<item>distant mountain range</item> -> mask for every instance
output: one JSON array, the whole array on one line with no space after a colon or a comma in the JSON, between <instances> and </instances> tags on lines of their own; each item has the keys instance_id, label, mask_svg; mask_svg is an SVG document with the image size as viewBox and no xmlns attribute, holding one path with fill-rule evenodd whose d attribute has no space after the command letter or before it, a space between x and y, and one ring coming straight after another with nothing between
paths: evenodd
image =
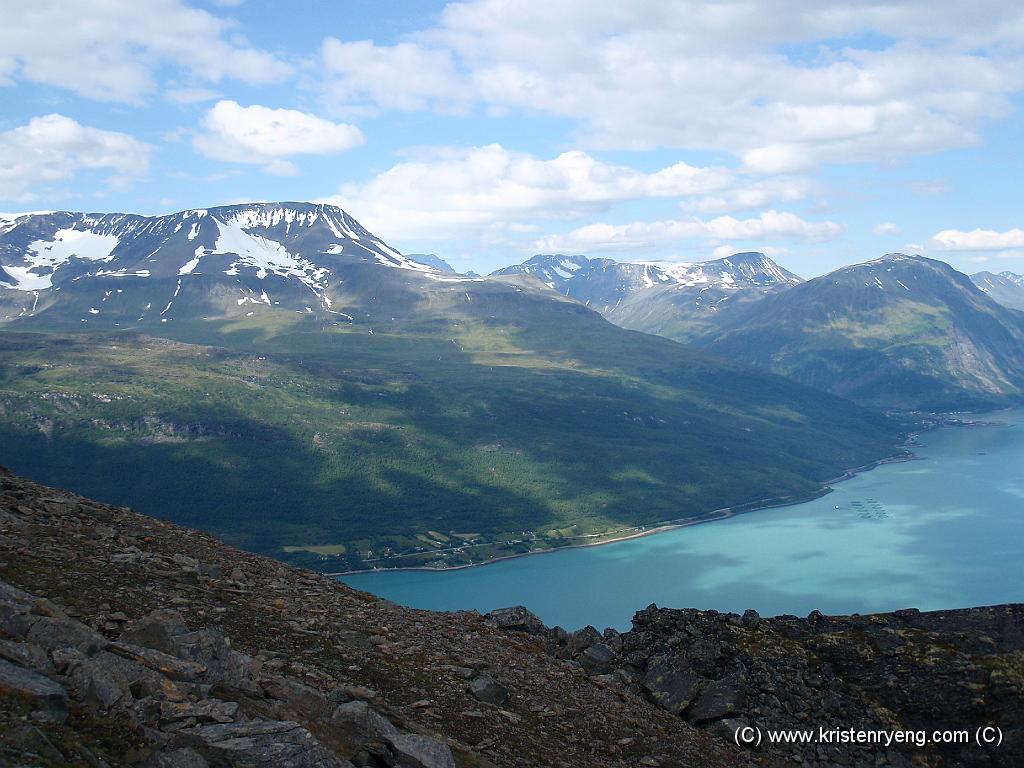
<instances>
[{"instance_id":1,"label":"distant mountain range","mask_svg":"<svg viewBox=\"0 0 1024 768\"><path fill-rule=\"evenodd\" d=\"M766 368L800 382L871 405L915 409L953 409L991 405L1006 396L1019 397L1024 391L1024 316L1012 308L1024 304L1024 279L1011 273L966 276L940 261L896 253L804 282L761 253L743 253L698 264L631 264L578 256L540 255L494 274L529 274L565 296L575 298L621 326L690 343L730 358Z\"/></svg>"},{"instance_id":2,"label":"distant mountain range","mask_svg":"<svg viewBox=\"0 0 1024 768\"><path fill-rule=\"evenodd\" d=\"M847 401L659 337L620 329L574 299L519 273L478 279L451 273L429 258L404 256L334 206L282 203L226 206L155 217L57 212L8 217L0 228L0 366L0 462L32 477L213 531L242 546L329 570L412 564L451 564L623 535L666 520L707 517L717 510L815 493L824 480L892 453L903 427ZM715 267L694 266L691 289Z\"/></svg>"},{"instance_id":3,"label":"distant mountain range","mask_svg":"<svg viewBox=\"0 0 1024 768\"><path fill-rule=\"evenodd\" d=\"M527 274L535 277L558 292L583 303L622 327L668 337L680 341L691 341L714 332L720 317L730 313L734 308L800 283L802 279L783 268L761 253L739 253L707 262L666 264L650 263L624 263L605 258L589 259L583 256L538 255L523 263L498 270L493 275Z\"/></svg>"},{"instance_id":4,"label":"distant mountain range","mask_svg":"<svg viewBox=\"0 0 1024 768\"><path fill-rule=\"evenodd\" d=\"M457 272L448 262L434 254L406 254L406 258L410 259L414 261L434 268L441 271L453 274ZM467 274L467 276L478 276L474 274Z\"/></svg>"},{"instance_id":5,"label":"distant mountain range","mask_svg":"<svg viewBox=\"0 0 1024 768\"><path fill-rule=\"evenodd\" d=\"M1006 271L996 274L984 271L971 276L972 281L983 291L1000 304L1018 310L1024 310L1024 277L1010 271Z\"/></svg>"}]
</instances>

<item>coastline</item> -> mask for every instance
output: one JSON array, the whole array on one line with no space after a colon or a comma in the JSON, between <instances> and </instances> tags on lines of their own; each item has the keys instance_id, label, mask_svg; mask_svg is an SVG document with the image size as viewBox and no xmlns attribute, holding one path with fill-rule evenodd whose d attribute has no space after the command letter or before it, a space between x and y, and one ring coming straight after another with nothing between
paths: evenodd
<instances>
[{"instance_id":1,"label":"coastline","mask_svg":"<svg viewBox=\"0 0 1024 768\"><path fill-rule=\"evenodd\" d=\"M919 458L908 449L913 444L909 441L903 444L907 450L845 471L836 477L823 481L819 489L802 495L763 499L714 510L698 518L683 518L655 523L650 528L599 541L585 542L498 556L479 562L447 566L404 566L381 568L370 568L337 572L324 572L324 575L334 578L363 574L411 571L444 572L483 567L499 562L574 549L600 547L699 525L717 522L749 513L804 503L827 495L833 491L832 486L884 465L914 461Z\"/></svg>"}]
</instances>

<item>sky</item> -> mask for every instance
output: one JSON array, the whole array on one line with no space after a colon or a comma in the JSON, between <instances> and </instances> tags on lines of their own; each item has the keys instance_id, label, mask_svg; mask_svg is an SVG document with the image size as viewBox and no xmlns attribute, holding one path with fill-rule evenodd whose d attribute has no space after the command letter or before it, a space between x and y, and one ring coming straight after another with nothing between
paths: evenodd
<instances>
[{"instance_id":1,"label":"sky","mask_svg":"<svg viewBox=\"0 0 1024 768\"><path fill-rule=\"evenodd\" d=\"M458 269L484 273L540 253L577 253L626 261L697 261L757 249L806 278L897 250L940 258L966 272L1024 270L1024 211L1020 192L1024 169L1024 4L1004 0L852 2L653 0L468 0L454 3L329 0L186 2L182 0L5 0L0 39L0 211L67 210L154 214L247 201L313 200L338 204L378 236L405 253L436 253Z\"/></svg>"}]
</instances>

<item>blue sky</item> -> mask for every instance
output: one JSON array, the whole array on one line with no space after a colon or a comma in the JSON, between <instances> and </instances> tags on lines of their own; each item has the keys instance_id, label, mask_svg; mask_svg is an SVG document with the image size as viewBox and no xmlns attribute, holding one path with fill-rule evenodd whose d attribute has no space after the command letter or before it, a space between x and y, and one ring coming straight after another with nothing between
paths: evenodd
<instances>
[{"instance_id":1,"label":"blue sky","mask_svg":"<svg viewBox=\"0 0 1024 768\"><path fill-rule=\"evenodd\" d=\"M775 2L752 0L609 3L578 0L470 0L458 3L132 0L84 0L71 15L65 2L7 2L0 34L0 210L128 211L151 214L251 200L319 200L337 203L400 251L437 253L461 269L488 271L542 252L569 252L627 260L699 261L741 250L763 250L804 277L900 249L941 258L966 271L1024 271L1024 226L1021 204L1024 68L1024 6L1001 2Z\"/></svg>"}]
</instances>

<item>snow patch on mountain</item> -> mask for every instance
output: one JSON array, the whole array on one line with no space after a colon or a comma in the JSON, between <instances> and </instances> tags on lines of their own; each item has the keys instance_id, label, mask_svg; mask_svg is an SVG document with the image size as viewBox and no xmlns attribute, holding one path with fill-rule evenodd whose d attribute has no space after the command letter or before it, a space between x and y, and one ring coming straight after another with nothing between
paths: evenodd
<instances>
[{"instance_id":1,"label":"snow patch on mountain","mask_svg":"<svg viewBox=\"0 0 1024 768\"><path fill-rule=\"evenodd\" d=\"M492 276L523 274L533 276L553 289L561 291L564 284L582 270L588 267L593 262L585 256L556 254L554 255L537 255L520 264L509 266L492 272Z\"/></svg>"},{"instance_id":2,"label":"snow patch on mountain","mask_svg":"<svg viewBox=\"0 0 1024 768\"><path fill-rule=\"evenodd\" d=\"M5 272L16 281L13 287L19 290L43 290L52 287L52 275L55 270L68 263L74 258L91 261L105 261L110 259L112 251L120 244L119 238L113 235L98 234L93 232L67 228L56 231L53 240L37 240L31 243L21 264L2 265Z\"/></svg>"},{"instance_id":3,"label":"snow patch on mountain","mask_svg":"<svg viewBox=\"0 0 1024 768\"><path fill-rule=\"evenodd\" d=\"M290 254L280 243L247 232L235 221L229 222L217 222L218 236L212 249L205 249L201 255L234 254L240 257L239 262L257 268L257 278L264 279L268 272L284 275L295 273L304 274L301 268L308 265Z\"/></svg>"},{"instance_id":4,"label":"snow patch on mountain","mask_svg":"<svg viewBox=\"0 0 1024 768\"><path fill-rule=\"evenodd\" d=\"M618 280L617 293L648 289L661 285L676 286L682 288L712 285L725 289L736 289L763 286L794 285L801 282L800 278L782 269L762 253L739 253L732 256L705 262L616 262L610 259L589 259L583 256L538 255L520 264L497 270L493 275L516 274L530 274L560 292L585 293L581 286L585 282L606 281L612 275Z\"/></svg>"},{"instance_id":5,"label":"snow patch on mountain","mask_svg":"<svg viewBox=\"0 0 1024 768\"><path fill-rule=\"evenodd\" d=\"M327 206L316 206L308 209L286 204L272 206L264 205L255 205L236 207L221 216L220 221L246 229L272 229L284 225L286 234L290 233L293 226L297 229L309 228L321 219L332 231L336 236L344 238L357 238L361 235L355 231L359 226L352 220L351 225L346 221L347 215L340 209L333 209ZM363 236L369 233L362 231Z\"/></svg>"},{"instance_id":6,"label":"snow patch on mountain","mask_svg":"<svg viewBox=\"0 0 1024 768\"><path fill-rule=\"evenodd\" d=\"M3 266L4 272L12 278L14 282L0 281L0 284L19 290L26 291L43 290L51 287L51 274L42 275L36 274L30 271L31 267L25 267Z\"/></svg>"},{"instance_id":7,"label":"snow patch on mountain","mask_svg":"<svg viewBox=\"0 0 1024 768\"><path fill-rule=\"evenodd\" d=\"M385 247L391 253L378 253L374 254L376 260L383 265L394 268L407 269L425 273L432 273L436 271L432 268L406 258L400 254L390 249Z\"/></svg>"},{"instance_id":8,"label":"snow patch on mountain","mask_svg":"<svg viewBox=\"0 0 1024 768\"><path fill-rule=\"evenodd\" d=\"M206 250L201 246L196 249L194 258L184 264L178 271L178 276L190 274L197 268L203 255L205 255Z\"/></svg>"},{"instance_id":9,"label":"snow patch on mountain","mask_svg":"<svg viewBox=\"0 0 1024 768\"><path fill-rule=\"evenodd\" d=\"M90 274L90 276L99 277L142 277L144 278L152 276L150 270L144 269L136 269L134 270L114 270L110 271L104 270L100 270Z\"/></svg>"},{"instance_id":10,"label":"snow patch on mountain","mask_svg":"<svg viewBox=\"0 0 1024 768\"><path fill-rule=\"evenodd\" d=\"M677 263L661 267L663 274L672 282L685 287L690 287L707 284L713 284L724 289L779 285L794 285L801 282L800 278L784 270L769 258L760 253L741 253L707 262Z\"/></svg>"},{"instance_id":11,"label":"snow patch on mountain","mask_svg":"<svg viewBox=\"0 0 1024 768\"><path fill-rule=\"evenodd\" d=\"M98 261L109 259L111 253L120 242L119 237L69 228L59 230L52 241L38 240L29 245L28 249L34 256L34 263L39 266L55 266L63 264L75 257L86 260Z\"/></svg>"}]
</instances>

